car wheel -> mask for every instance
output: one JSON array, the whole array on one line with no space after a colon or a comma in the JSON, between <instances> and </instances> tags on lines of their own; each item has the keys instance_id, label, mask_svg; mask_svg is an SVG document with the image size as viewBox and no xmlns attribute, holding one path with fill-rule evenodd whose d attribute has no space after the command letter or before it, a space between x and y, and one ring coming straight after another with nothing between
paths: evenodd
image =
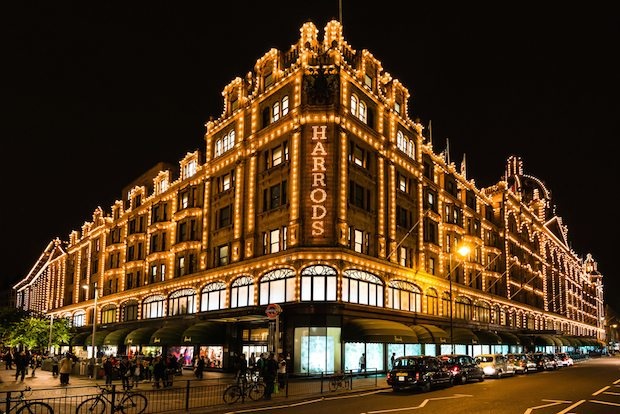
<instances>
[{"instance_id":1,"label":"car wheel","mask_svg":"<svg viewBox=\"0 0 620 414\"><path fill-rule=\"evenodd\" d=\"M479 379L479 382L483 382L485 380L485 376L486 375L482 374Z\"/></svg>"},{"instance_id":2,"label":"car wheel","mask_svg":"<svg viewBox=\"0 0 620 414\"><path fill-rule=\"evenodd\" d=\"M467 383L468 379L468 378L466 374L462 374L460 378L460 383L463 384Z\"/></svg>"},{"instance_id":3,"label":"car wheel","mask_svg":"<svg viewBox=\"0 0 620 414\"><path fill-rule=\"evenodd\" d=\"M426 381L421 387L422 392L429 392L431 389L431 385L430 381Z\"/></svg>"}]
</instances>

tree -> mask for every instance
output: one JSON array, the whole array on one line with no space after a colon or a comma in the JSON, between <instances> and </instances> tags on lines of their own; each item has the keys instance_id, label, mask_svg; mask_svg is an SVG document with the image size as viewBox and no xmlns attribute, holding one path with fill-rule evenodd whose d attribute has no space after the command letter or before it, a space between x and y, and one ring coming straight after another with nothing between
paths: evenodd
<instances>
[{"instance_id":1,"label":"tree","mask_svg":"<svg viewBox=\"0 0 620 414\"><path fill-rule=\"evenodd\" d=\"M13 324L20 321L28 316L29 316L27 312L21 309L14 307L0 307L0 321L3 321L0 325L0 344L8 344L9 335L11 332Z\"/></svg>"},{"instance_id":2,"label":"tree","mask_svg":"<svg viewBox=\"0 0 620 414\"><path fill-rule=\"evenodd\" d=\"M50 342L50 319L42 316L27 316L11 324L10 330L6 335L5 343L13 347L21 345L27 348L42 351L46 350ZM70 322L66 319L56 319L52 321L51 332L51 345L56 346L68 343L70 336Z\"/></svg>"}]
</instances>

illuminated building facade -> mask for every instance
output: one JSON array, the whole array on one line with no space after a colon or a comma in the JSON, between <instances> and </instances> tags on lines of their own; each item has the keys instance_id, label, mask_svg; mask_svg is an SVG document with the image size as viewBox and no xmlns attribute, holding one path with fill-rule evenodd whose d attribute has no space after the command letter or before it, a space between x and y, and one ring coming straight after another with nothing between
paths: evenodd
<instances>
[{"instance_id":1,"label":"illuminated building facade","mask_svg":"<svg viewBox=\"0 0 620 414\"><path fill-rule=\"evenodd\" d=\"M219 361L213 368L228 368L237 354L276 350L291 354L291 372L304 373L358 368L359 355L366 353L368 368L387 369L390 355L450 353L453 347L459 353L505 352L540 347L565 348L595 345L604 338L603 281L590 254L584 260L568 246L567 229L551 207L551 194L540 179L524 174L521 158L509 158L503 180L488 188L479 188L467 177L464 159L458 169L445 153L437 154L421 123L409 119L409 91L366 50L356 51L344 41L339 21L327 23L322 40L314 23L303 24L300 40L287 51L269 50L245 77L238 77L223 89L224 109L219 119L206 123L205 150L186 154L175 169L158 166L124 191L123 199L115 202L109 214L100 209L65 243L53 240L31 272L16 286L18 305L70 319L85 331L72 344L88 348L87 325L93 323L94 285L98 290L98 345L106 352L177 352L188 356L201 351ZM279 304L283 311L275 317L264 312L269 304ZM468 257L456 257L456 246L470 246Z\"/></svg>"}]
</instances>

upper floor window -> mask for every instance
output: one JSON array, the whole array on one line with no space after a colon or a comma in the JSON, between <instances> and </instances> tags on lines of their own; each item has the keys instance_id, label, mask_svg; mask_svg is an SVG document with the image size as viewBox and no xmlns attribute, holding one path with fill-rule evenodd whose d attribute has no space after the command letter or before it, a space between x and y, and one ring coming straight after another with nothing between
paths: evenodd
<instances>
[{"instance_id":1,"label":"upper floor window","mask_svg":"<svg viewBox=\"0 0 620 414\"><path fill-rule=\"evenodd\" d=\"M397 147L404 153L410 157L415 159L415 141L409 137L405 136L403 132L399 130L397 133Z\"/></svg>"},{"instance_id":2,"label":"upper floor window","mask_svg":"<svg viewBox=\"0 0 620 414\"><path fill-rule=\"evenodd\" d=\"M350 179L349 194L349 203L359 208L367 211L371 211L371 203L370 190Z\"/></svg>"},{"instance_id":3,"label":"upper floor window","mask_svg":"<svg viewBox=\"0 0 620 414\"><path fill-rule=\"evenodd\" d=\"M265 151L264 156L264 160L265 170L279 165L289 160L289 153L288 142L284 141L283 143L269 150Z\"/></svg>"},{"instance_id":4,"label":"upper floor window","mask_svg":"<svg viewBox=\"0 0 620 414\"><path fill-rule=\"evenodd\" d=\"M337 273L335 269L329 266L317 265L312 265L303 269L301 273L301 301L336 301L337 277Z\"/></svg>"},{"instance_id":5,"label":"upper floor window","mask_svg":"<svg viewBox=\"0 0 620 414\"><path fill-rule=\"evenodd\" d=\"M358 166L366 169L370 169L370 162L371 152L351 141L349 145L349 161Z\"/></svg>"},{"instance_id":6,"label":"upper floor window","mask_svg":"<svg viewBox=\"0 0 620 414\"><path fill-rule=\"evenodd\" d=\"M388 301L387 306L394 309L415 312L421 312L421 293L418 287L408 282L397 280L395 281L391 281L388 286Z\"/></svg>"},{"instance_id":7,"label":"upper floor window","mask_svg":"<svg viewBox=\"0 0 620 414\"><path fill-rule=\"evenodd\" d=\"M152 209L151 222L154 223L158 222L167 221L168 219L168 203L159 203L154 205L153 205Z\"/></svg>"},{"instance_id":8,"label":"upper floor window","mask_svg":"<svg viewBox=\"0 0 620 414\"><path fill-rule=\"evenodd\" d=\"M221 266L227 265L228 264L230 260L229 253L229 247L228 243L220 246L219 245L216 249L216 254L215 261L216 265Z\"/></svg>"},{"instance_id":9,"label":"upper floor window","mask_svg":"<svg viewBox=\"0 0 620 414\"><path fill-rule=\"evenodd\" d=\"M217 177L217 184L218 192L220 193L225 192L229 190L233 187L234 187L235 179L235 172L236 171L232 170L231 171L221 176Z\"/></svg>"},{"instance_id":10,"label":"upper floor window","mask_svg":"<svg viewBox=\"0 0 620 414\"><path fill-rule=\"evenodd\" d=\"M142 304L142 319L157 318L164 316L164 308L165 298L159 295L156 295L145 298Z\"/></svg>"},{"instance_id":11,"label":"upper floor window","mask_svg":"<svg viewBox=\"0 0 620 414\"><path fill-rule=\"evenodd\" d=\"M183 165L183 179L185 179L191 177L195 175L197 170L197 161L196 159L192 159Z\"/></svg>"},{"instance_id":12,"label":"upper floor window","mask_svg":"<svg viewBox=\"0 0 620 414\"><path fill-rule=\"evenodd\" d=\"M121 305L121 313L120 318L122 322L126 322L130 321L137 320L138 316L138 302L135 300L129 300Z\"/></svg>"},{"instance_id":13,"label":"upper floor window","mask_svg":"<svg viewBox=\"0 0 620 414\"><path fill-rule=\"evenodd\" d=\"M201 294L201 306L200 311L207 311L225 309L226 303L226 285L221 282L214 282L205 286Z\"/></svg>"},{"instance_id":14,"label":"upper floor window","mask_svg":"<svg viewBox=\"0 0 620 414\"><path fill-rule=\"evenodd\" d=\"M192 289L182 289L174 292L170 294L168 301L168 316L188 314L192 314L195 313L195 291Z\"/></svg>"},{"instance_id":15,"label":"upper floor window","mask_svg":"<svg viewBox=\"0 0 620 414\"><path fill-rule=\"evenodd\" d=\"M401 113L401 106L400 101L399 103L398 101L394 103L394 109L396 113L400 115Z\"/></svg>"},{"instance_id":16,"label":"upper floor window","mask_svg":"<svg viewBox=\"0 0 620 414\"><path fill-rule=\"evenodd\" d=\"M348 236L349 246L355 251L359 253L368 254L369 250L369 234L359 229L356 229L350 226Z\"/></svg>"},{"instance_id":17,"label":"upper floor window","mask_svg":"<svg viewBox=\"0 0 620 414\"><path fill-rule=\"evenodd\" d=\"M115 305L107 305L105 306L104 306L101 312L101 324L115 323L116 321L117 309Z\"/></svg>"},{"instance_id":18,"label":"upper floor window","mask_svg":"<svg viewBox=\"0 0 620 414\"><path fill-rule=\"evenodd\" d=\"M276 253L282 250L286 250L287 238L287 228L285 225L284 227L268 231L263 233L263 253L266 254L272 253Z\"/></svg>"},{"instance_id":19,"label":"upper floor window","mask_svg":"<svg viewBox=\"0 0 620 414\"><path fill-rule=\"evenodd\" d=\"M85 326L85 313L75 313L77 314L73 315L72 322L74 327L78 327Z\"/></svg>"},{"instance_id":20,"label":"upper floor window","mask_svg":"<svg viewBox=\"0 0 620 414\"><path fill-rule=\"evenodd\" d=\"M373 78L368 74L365 74L364 79L364 85L369 88L372 89Z\"/></svg>"},{"instance_id":21,"label":"upper floor window","mask_svg":"<svg viewBox=\"0 0 620 414\"><path fill-rule=\"evenodd\" d=\"M235 130L231 129L229 132L215 141L215 156L217 157L221 155L227 151L233 148L235 144Z\"/></svg>"},{"instance_id":22,"label":"upper floor window","mask_svg":"<svg viewBox=\"0 0 620 414\"><path fill-rule=\"evenodd\" d=\"M232 205L228 205L219 209L217 213L217 225L218 223L217 229L229 226L232 224Z\"/></svg>"},{"instance_id":23,"label":"upper floor window","mask_svg":"<svg viewBox=\"0 0 620 414\"><path fill-rule=\"evenodd\" d=\"M280 183L263 190L263 211L275 209L286 204L287 202L287 181L285 180Z\"/></svg>"},{"instance_id":24,"label":"upper floor window","mask_svg":"<svg viewBox=\"0 0 620 414\"><path fill-rule=\"evenodd\" d=\"M260 295L259 305L266 305L272 303L278 303L292 301L295 299L295 274L293 270L289 269L278 269L270 272L263 276L260 281Z\"/></svg>"},{"instance_id":25,"label":"upper floor window","mask_svg":"<svg viewBox=\"0 0 620 414\"><path fill-rule=\"evenodd\" d=\"M345 270L343 275L342 286L342 298L343 302L355 303L374 306L383 307L384 289L382 281L376 276L367 272L359 270Z\"/></svg>"},{"instance_id":26,"label":"upper floor window","mask_svg":"<svg viewBox=\"0 0 620 414\"><path fill-rule=\"evenodd\" d=\"M357 95L353 94L352 93L350 101L350 108L351 114L361 120L362 122L367 123L367 107L364 101L359 99Z\"/></svg>"},{"instance_id":27,"label":"upper floor window","mask_svg":"<svg viewBox=\"0 0 620 414\"><path fill-rule=\"evenodd\" d=\"M252 278L247 276L243 276L234 280L231 285L230 294L230 307L232 308L250 306L254 306L254 284Z\"/></svg>"},{"instance_id":28,"label":"upper floor window","mask_svg":"<svg viewBox=\"0 0 620 414\"><path fill-rule=\"evenodd\" d=\"M270 86L274 83L273 72L268 72L264 77L264 87L266 88Z\"/></svg>"}]
</instances>

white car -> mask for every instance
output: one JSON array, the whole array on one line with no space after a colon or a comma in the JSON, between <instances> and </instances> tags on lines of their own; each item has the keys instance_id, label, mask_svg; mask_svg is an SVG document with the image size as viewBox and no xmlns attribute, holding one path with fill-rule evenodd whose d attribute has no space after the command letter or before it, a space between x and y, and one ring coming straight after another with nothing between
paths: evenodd
<instances>
[{"instance_id":1,"label":"white car","mask_svg":"<svg viewBox=\"0 0 620 414\"><path fill-rule=\"evenodd\" d=\"M514 376L516 372L513 364L509 362L507 356L502 354L481 354L475 357L476 362L483 368L485 376L500 378L507 375Z\"/></svg>"},{"instance_id":2,"label":"white car","mask_svg":"<svg viewBox=\"0 0 620 414\"><path fill-rule=\"evenodd\" d=\"M564 352L560 352L562 353L556 353L557 366L559 367L563 367L572 366L574 362L572 358L570 355Z\"/></svg>"}]
</instances>

